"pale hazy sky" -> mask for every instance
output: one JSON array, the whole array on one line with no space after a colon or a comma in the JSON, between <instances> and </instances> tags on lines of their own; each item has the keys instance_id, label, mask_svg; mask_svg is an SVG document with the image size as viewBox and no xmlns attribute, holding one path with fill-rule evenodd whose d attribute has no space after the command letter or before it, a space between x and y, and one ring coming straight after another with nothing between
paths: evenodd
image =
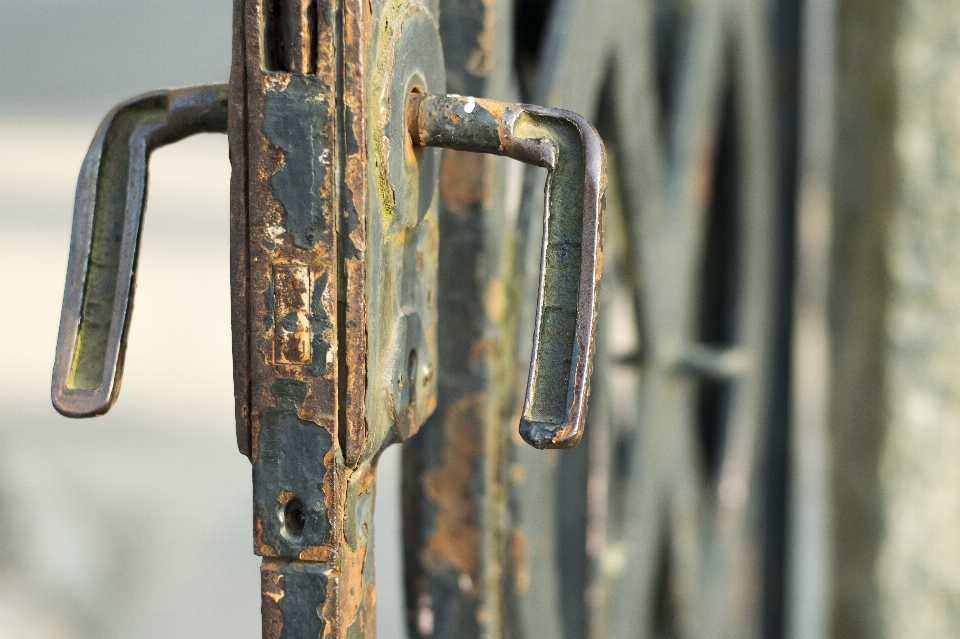
<instances>
[{"instance_id":1,"label":"pale hazy sky","mask_svg":"<svg viewBox=\"0 0 960 639\"><path fill-rule=\"evenodd\" d=\"M228 0L0 0L0 115L27 111L40 114L71 112L80 117L99 117L113 104L131 95L158 88L226 82L229 74L232 2Z\"/></svg>"}]
</instances>

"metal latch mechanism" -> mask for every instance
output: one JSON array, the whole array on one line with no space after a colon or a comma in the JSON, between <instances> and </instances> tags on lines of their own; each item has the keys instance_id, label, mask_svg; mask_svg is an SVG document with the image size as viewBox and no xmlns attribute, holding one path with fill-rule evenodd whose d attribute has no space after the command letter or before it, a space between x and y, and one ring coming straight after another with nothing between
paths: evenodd
<instances>
[{"instance_id":1,"label":"metal latch mechanism","mask_svg":"<svg viewBox=\"0 0 960 639\"><path fill-rule=\"evenodd\" d=\"M376 9L338 10L337 3L284 0L238 1L231 84L146 94L115 107L98 132L81 169L52 391L53 405L66 416L83 417L104 414L118 396L131 311L150 151L198 132L227 132L231 151L231 257L233 348L238 445L253 463L254 549L262 558L264 637L341 637L364 630L373 614L373 565L368 559L377 458L387 445L412 437L435 409L437 392L437 308L439 147L502 155L549 169L533 355L520 427L523 438L537 448L569 448L580 440L586 410L601 259L602 199L606 182L603 146L594 128L581 117L566 111L445 94L443 54L435 17L418 2L395 2Z\"/></svg>"},{"instance_id":2,"label":"metal latch mechanism","mask_svg":"<svg viewBox=\"0 0 960 639\"><path fill-rule=\"evenodd\" d=\"M600 218L604 171L602 146L591 126L578 115L565 111L458 96L411 94L406 121L413 144L501 155L563 173L558 186L552 172L546 186L545 238L531 369L521 425L523 437L535 447L570 447L579 441L585 404L599 268ZM70 262L53 383L53 403L61 413L75 418L106 413L119 392L141 219L146 198L147 162L151 150L198 133L227 131L227 84L146 94L117 106L105 120L84 161L78 186ZM276 339L279 357L288 363L309 353L309 344L298 345L304 334L283 329ZM281 295L281 313L286 317L298 304ZM280 282L290 282L298 276L296 270L280 269Z\"/></svg>"}]
</instances>

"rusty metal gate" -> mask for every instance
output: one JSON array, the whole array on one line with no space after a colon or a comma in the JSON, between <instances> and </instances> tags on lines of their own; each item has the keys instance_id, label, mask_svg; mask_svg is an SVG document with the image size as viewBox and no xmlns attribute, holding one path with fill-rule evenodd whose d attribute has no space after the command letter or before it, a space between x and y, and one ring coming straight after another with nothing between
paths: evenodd
<instances>
[{"instance_id":1,"label":"rusty metal gate","mask_svg":"<svg viewBox=\"0 0 960 639\"><path fill-rule=\"evenodd\" d=\"M403 442L403 514L408 632L411 637L773 637L782 635L786 384L794 172L797 2L785 0L235 0L233 68L229 84L147 94L120 105L105 119L81 171L53 389L57 410L75 417L104 413L117 397L130 315L150 150L198 132L228 132L233 166L231 228L234 361L238 445L253 464L255 551L262 556L263 637L371 637L375 632L372 520L377 459L387 445Z\"/></svg>"}]
</instances>

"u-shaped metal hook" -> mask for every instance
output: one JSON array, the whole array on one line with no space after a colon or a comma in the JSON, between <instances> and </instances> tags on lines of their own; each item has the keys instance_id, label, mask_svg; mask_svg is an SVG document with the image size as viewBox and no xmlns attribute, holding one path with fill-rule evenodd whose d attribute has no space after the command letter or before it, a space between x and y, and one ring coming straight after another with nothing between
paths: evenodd
<instances>
[{"instance_id":1,"label":"u-shaped metal hook","mask_svg":"<svg viewBox=\"0 0 960 639\"><path fill-rule=\"evenodd\" d=\"M593 353L598 287L602 264L601 252L603 195L607 182L605 152L599 133L583 117L566 110L450 95L412 95L408 109L408 125L415 144L500 155L549 169L545 190L544 230L533 351L520 427L521 436L535 448L572 448L582 436Z\"/></svg>"},{"instance_id":2,"label":"u-shaped metal hook","mask_svg":"<svg viewBox=\"0 0 960 639\"><path fill-rule=\"evenodd\" d=\"M74 418L104 414L116 399L121 381L126 340L133 299L141 222L146 199L147 165L151 151L200 132L226 132L229 85L213 85L144 94L118 105L104 120L83 162L77 188L70 252L51 392L53 405L60 413Z\"/></svg>"}]
</instances>

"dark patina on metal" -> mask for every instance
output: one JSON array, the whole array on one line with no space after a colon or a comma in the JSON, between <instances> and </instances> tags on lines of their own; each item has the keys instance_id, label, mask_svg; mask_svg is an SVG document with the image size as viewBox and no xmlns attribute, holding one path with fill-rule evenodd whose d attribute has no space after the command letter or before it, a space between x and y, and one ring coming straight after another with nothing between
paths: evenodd
<instances>
[{"instance_id":1,"label":"dark patina on metal","mask_svg":"<svg viewBox=\"0 0 960 639\"><path fill-rule=\"evenodd\" d=\"M602 262L601 255L603 192L606 186L605 155L602 141L592 125L577 114L568 111L468 97L413 94L408 107L410 134L416 144L507 156L549 170L545 190L544 235L533 351L520 429L525 441L538 448L571 448L581 439L589 387L590 368Z\"/></svg>"},{"instance_id":2,"label":"dark patina on metal","mask_svg":"<svg viewBox=\"0 0 960 639\"><path fill-rule=\"evenodd\" d=\"M71 247L52 385L52 400L56 410L69 417L84 417L104 414L115 400L120 386L130 313L132 305L143 212L145 207L148 162L151 151L195 134L207 132L226 133L228 85L215 85L148 93L118 105L103 121L82 165L77 189Z\"/></svg>"}]
</instances>

